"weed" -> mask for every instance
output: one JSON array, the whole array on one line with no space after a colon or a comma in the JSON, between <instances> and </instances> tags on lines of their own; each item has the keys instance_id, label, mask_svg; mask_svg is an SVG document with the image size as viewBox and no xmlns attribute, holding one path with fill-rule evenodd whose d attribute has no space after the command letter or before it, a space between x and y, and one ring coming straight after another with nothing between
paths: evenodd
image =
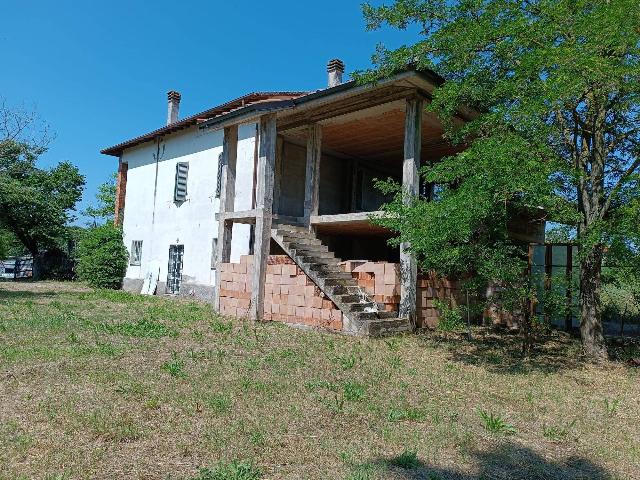
<instances>
[{"instance_id":1,"label":"weed","mask_svg":"<svg viewBox=\"0 0 640 480\"><path fill-rule=\"evenodd\" d=\"M225 414L231 410L232 403L231 399L228 395L222 394L215 394L206 401L207 405L212 411L218 415Z\"/></svg>"},{"instance_id":2,"label":"weed","mask_svg":"<svg viewBox=\"0 0 640 480\"><path fill-rule=\"evenodd\" d=\"M350 472L344 480L372 480L376 469L374 464L368 463L361 463L363 464L353 465Z\"/></svg>"},{"instance_id":3,"label":"weed","mask_svg":"<svg viewBox=\"0 0 640 480\"><path fill-rule=\"evenodd\" d=\"M259 446L261 447L265 445L265 433L259 430L254 430L256 431L251 432L249 439L251 444L255 446Z\"/></svg>"},{"instance_id":4,"label":"weed","mask_svg":"<svg viewBox=\"0 0 640 480\"><path fill-rule=\"evenodd\" d=\"M556 426L552 425L549 426L545 424L543 427L543 433L544 437L549 439L553 441L561 441L567 438L569 435L576 422L575 418L573 421L560 426Z\"/></svg>"},{"instance_id":5,"label":"weed","mask_svg":"<svg viewBox=\"0 0 640 480\"><path fill-rule=\"evenodd\" d=\"M215 318L210 324L213 331L217 333L228 334L232 332L233 326L231 322L225 322L219 318Z\"/></svg>"},{"instance_id":6,"label":"weed","mask_svg":"<svg viewBox=\"0 0 640 480\"><path fill-rule=\"evenodd\" d=\"M388 362L391 367L395 369L398 369L402 367L402 358L398 355L392 355L392 356L388 358Z\"/></svg>"},{"instance_id":7,"label":"weed","mask_svg":"<svg viewBox=\"0 0 640 480\"><path fill-rule=\"evenodd\" d=\"M460 309L456 307L451 307L448 302L436 299L434 302L434 307L440 311L440 317L437 326L437 330L444 332L452 332L461 330L465 326Z\"/></svg>"},{"instance_id":8,"label":"weed","mask_svg":"<svg viewBox=\"0 0 640 480\"><path fill-rule=\"evenodd\" d=\"M258 480L263 477L260 469L253 465L253 463L234 460L228 463L224 462L220 462L217 466L212 469L206 468L201 469L198 475L190 479L193 480Z\"/></svg>"},{"instance_id":9,"label":"weed","mask_svg":"<svg viewBox=\"0 0 640 480\"><path fill-rule=\"evenodd\" d=\"M479 410L478 413L482 420L484 428L491 433L497 434L499 433L507 435L511 435L516 433L516 428L512 425L506 422L504 418L498 415L492 413L488 413L483 410Z\"/></svg>"},{"instance_id":10,"label":"weed","mask_svg":"<svg viewBox=\"0 0 640 480\"><path fill-rule=\"evenodd\" d=\"M389 460L388 464L395 466L405 469L414 469L418 467L420 463L417 457L417 451L413 450L409 450L405 449L401 454Z\"/></svg>"},{"instance_id":11,"label":"weed","mask_svg":"<svg viewBox=\"0 0 640 480\"><path fill-rule=\"evenodd\" d=\"M617 411L620 404L620 400L618 399L613 399L605 398L603 402L607 416L612 417L616 414Z\"/></svg>"},{"instance_id":12,"label":"weed","mask_svg":"<svg viewBox=\"0 0 640 480\"><path fill-rule=\"evenodd\" d=\"M345 382L343 385L343 391L344 399L348 401L357 401L361 400L364 395L365 391L365 387L359 383L353 382Z\"/></svg>"},{"instance_id":13,"label":"weed","mask_svg":"<svg viewBox=\"0 0 640 480\"><path fill-rule=\"evenodd\" d=\"M187 372L184 372L184 362L178 358L174 351L171 360L164 363L161 368L167 372L174 377L185 377Z\"/></svg>"},{"instance_id":14,"label":"weed","mask_svg":"<svg viewBox=\"0 0 640 480\"><path fill-rule=\"evenodd\" d=\"M422 409L416 408L394 408L392 407L389 411L387 415L387 420L392 422L405 421L412 421L419 422L423 421L426 417L425 413Z\"/></svg>"}]
</instances>

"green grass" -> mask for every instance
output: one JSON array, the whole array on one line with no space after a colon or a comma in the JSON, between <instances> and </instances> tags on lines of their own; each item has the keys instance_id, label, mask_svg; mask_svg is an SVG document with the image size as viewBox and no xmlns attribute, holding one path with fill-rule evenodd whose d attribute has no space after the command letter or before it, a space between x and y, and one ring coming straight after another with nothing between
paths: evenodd
<instances>
[{"instance_id":1,"label":"green grass","mask_svg":"<svg viewBox=\"0 0 640 480\"><path fill-rule=\"evenodd\" d=\"M431 333L380 339L362 339L294 329L277 323L257 324L215 315L209 305L188 300L138 296L120 292L88 289L76 283L0 283L0 479L36 478L59 479L105 478L222 479L314 479L387 480L469 478L633 478L640 463L640 439L637 426L640 419L640 371L625 364L636 345L627 340L615 354L620 360L601 368L580 362L577 340L554 332L527 361L521 360L518 337L475 328L472 343L461 333Z\"/></svg>"}]
</instances>

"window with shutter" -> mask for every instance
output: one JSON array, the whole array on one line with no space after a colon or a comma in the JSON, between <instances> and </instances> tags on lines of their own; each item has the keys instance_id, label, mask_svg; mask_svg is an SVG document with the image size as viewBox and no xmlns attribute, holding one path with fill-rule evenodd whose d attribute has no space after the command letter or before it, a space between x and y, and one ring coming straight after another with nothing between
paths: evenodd
<instances>
[{"instance_id":1,"label":"window with shutter","mask_svg":"<svg viewBox=\"0 0 640 480\"><path fill-rule=\"evenodd\" d=\"M187 194L187 182L189 166L188 162L178 162L176 166L176 174L175 183L174 200L177 202L182 202L186 200Z\"/></svg>"},{"instance_id":2,"label":"window with shutter","mask_svg":"<svg viewBox=\"0 0 640 480\"><path fill-rule=\"evenodd\" d=\"M212 242L212 246L211 265L211 269L216 270L218 243L218 239L213 237Z\"/></svg>"},{"instance_id":3,"label":"window with shutter","mask_svg":"<svg viewBox=\"0 0 640 480\"><path fill-rule=\"evenodd\" d=\"M217 179L215 195L215 198L220 198L221 193L222 179L222 175L224 164L224 157L223 153L220 153L218 158Z\"/></svg>"},{"instance_id":4,"label":"window with shutter","mask_svg":"<svg viewBox=\"0 0 640 480\"><path fill-rule=\"evenodd\" d=\"M130 255L130 265L137 266L141 265L142 243L144 243L140 240L133 240L132 243Z\"/></svg>"}]
</instances>

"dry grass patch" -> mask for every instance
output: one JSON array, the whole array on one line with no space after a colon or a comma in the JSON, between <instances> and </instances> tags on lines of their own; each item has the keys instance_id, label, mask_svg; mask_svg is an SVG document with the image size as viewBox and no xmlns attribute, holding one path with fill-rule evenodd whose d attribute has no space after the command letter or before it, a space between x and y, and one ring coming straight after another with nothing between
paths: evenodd
<instances>
[{"instance_id":1,"label":"dry grass patch","mask_svg":"<svg viewBox=\"0 0 640 480\"><path fill-rule=\"evenodd\" d=\"M577 341L563 334L553 334L529 362L518 357L518 339L478 330L472 343L453 335L414 335L378 340L359 339L293 329L275 323L256 325L216 316L207 305L185 300L133 296L120 292L94 291L75 284L46 283L0 284L0 478L324 479L581 478L640 478L640 372L619 361L600 368L581 363ZM624 355L633 354L638 345L624 344Z\"/></svg>"}]
</instances>

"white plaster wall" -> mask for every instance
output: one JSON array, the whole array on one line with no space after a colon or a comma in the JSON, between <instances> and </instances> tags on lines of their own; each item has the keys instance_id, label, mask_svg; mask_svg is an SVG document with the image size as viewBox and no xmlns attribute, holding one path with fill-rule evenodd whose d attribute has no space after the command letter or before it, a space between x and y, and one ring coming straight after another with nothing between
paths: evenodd
<instances>
[{"instance_id":1,"label":"white plaster wall","mask_svg":"<svg viewBox=\"0 0 640 480\"><path fill-rule=\"evenodd\" d=\"M195 127L181 132L166 136L160 144L160 161L153 160L158 148L156 143L146 143L123 152L122 161L129 163L123 224L125 244L130 252L132 240L143 240L141 266L128 266L126 277L137 279L143 278L152 260L160 262L160 282L166 282L169 246L173 244L184 244L183 283L215 285L215 271L211 269L212 239L218 237L218 224L214 215L219 212L219 199L215 198L219 154L222 152L223 130L201 132ZM255 123L239 127L238 162L236 184L236 209L250 209L253 179ZM188 162L187 200L181 204L173 202L176 162ZM240 256L249 253L249 225L236 225L233 232L232 251L232 260L237 261Z\"/></svg>"}]
</instances>

